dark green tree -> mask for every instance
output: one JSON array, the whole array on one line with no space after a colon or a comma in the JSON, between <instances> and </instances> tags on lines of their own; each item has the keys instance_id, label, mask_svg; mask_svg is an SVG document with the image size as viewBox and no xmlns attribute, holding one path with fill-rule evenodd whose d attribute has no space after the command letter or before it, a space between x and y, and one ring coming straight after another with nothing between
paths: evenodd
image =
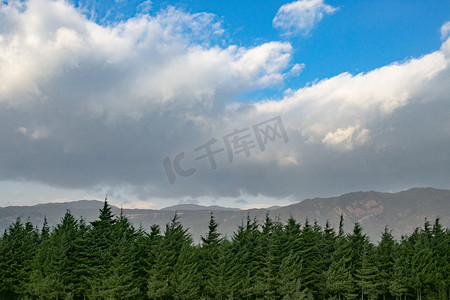
<instances>
[{"instance_id":1,"label":"dark green tree","mask_svg":"<svg viewBox=\"0 0 450 300\"><path fill-rule=\"evenodd\" d=\"M49 238L50 234L50 227L48 226L48 222L46 217L44 217L44 220L43 225L41 231L41 240L45 240Z\"/></svg>"},{"instance_id":2,"label":"dark green tree","mask_svg":"<svg viewBox=\"0 0 450 300\"><path fill-rule=\"evenodd\" d=\"M321 274L324 270L322 268L322 249L319 248L322 234L320 226L316 223L312 227L309 223L307 219L299 237L300 249L295 253L299 255L301 264L300 272L300 276L303 289L312 293L317 297L319 282L321 278Z\"/></svg>"},{"instance_id":3,"label":"dark green tree","mask_svg":"<svg viewBox=\"0 0 450 300\"><path fill-rule=\"evenodd\" d=\"M391 279L388 288L391 295L395 296L396 300L401 298L402 296L406 294L408 290L407 287L406 281L407 275L405 269L405 261L404 257L398 256L394 261L394 262Z\"/></svg>"},{"instance_id":4,"label":"dark green tree","mask_svg":"<svg viewBox=\"0 0 450 300\"><path fill-rule=\"evenodd\" d=\"M354 280L350 271L351 257L350 255L351 251L348 238L341 232L336 239L336 247L331 258L331 263L328 268L324 273L324 277L326 290L328 295L336 296L339 300L348 295L352 296L355 289L354 284Z\"/></svg>"},{"instance_id":5,"label":"dark green tree","mask_svg":"<svg viewBox=\"0 0 450 300\"><path fill-rule=\"evenodd\" d=\"M368 299L372 300L378 299L378 295L381 293L380 286L379 269L377 268L375 252L371 244L367 244L364 248L363 253L361 259L361 268L356 271L356 284L360 291L361 300L363 300L366 294Z\"/></svg>"},{"instance_id":6,"label":"dark green tree","mask_svg":"<svg viewBox=\"0 0 450 300\"><path fill-rule=\"evenodd\" d=\"M174 297L177 283L174 280L173 273L177 271L174 268L183 247L192 245L192 238L183 227L179 221L179 218L176 212L170 223L166 225L165 233L158 246L159 250L156 254L155 261L150 270L148 276L148 285L147 296L151 299L169 299Z\"/></svg>"},{"instance_id":7,"label":"dark green tree","mask_svg":"<svg viewBox=\"0 0 450 300\"><path fill-rule=\"evenodd\" d=\"M27 286L29 282L29 273L31 270L32 262L39 244L39 236L38 232L33 226L29 220L24 225L18 217L16 221L4 233L0 243L0 297L5 298L24 297L27 293Z\"/></svg>"},{"instance_id":8,"label":"dark green tree","mask_svg":"<svg viewBox=\"0 0 450 300\"><path fill-rule=\"evenodd\" d=\"M90 279L90 284L91 288L88 294L90 299L136 299L140 292L139 282L136 278L137 268L136 245L136 233L133 227L129 222L127 218L123 215L122 209L120 215L112 224L111 240L108 249L108 255L111 259L106 268L102 269L98 277L94 277Z\"/></svg>"},{"instance_id":9,"label":"dark green tree","mask_svg":"<svg viewBox=\"0 0 450 300\"><path fill-rule=\"evenodd\" d=\"M222 240L221 235L218 231L218 227L219 225L215 220L213 213L211 211L211 214L208 228L208 232L206 236L206 237L201 236L202 245L206 246L213 245L219 245Z\"/></svg>"},{"instance_id":10,"label":"dark green tree","mask_svg":"<svg viewBox=\"0 0 450 300\"><path fill-rule=\"evenodd\" d=\"M234 297L241 298L255 298L262 293L257 282L259 277L255 271L257 267L261 266L261 256L255 254L259 240L260 233L258 229L256 218L251 218L247 214L247 219L245 224L243 223L238 227L237 231L233 234L232 241L233 246L232 251L233 255L237 258L236 262L238 267L237 271L239 275L238 280L234 289L235 293Z\"/></svg>"},{"instance_id":11,"label":"dark green tree","mask_svg":"<svg viewBox=\"0 0 450 300\"><path fill-rule=\"evenodd\" d=\"M215 261L210 266L204 270L206 280L204 284L204 289L203 296L207 299L215 299L222 300L229 299L236 294L236 287L240 279L239 269L240 269L237 261L237 257L233 255L232 243L228 240L224 240L216 249L217 256Z\"/></svg>"},{"instance_id":12,"label":"dark green tree","mask_svg":"<svg viewBox=\"0 0 450 300\"><path fill-rule=\"evenodd\" d=\"M75 292L81 283L79 278L74 271L78 268L76 257L77 252L74 246L79 234L79 223L68 210L59 225L58 224L53 232L47 239L42 241L33 262L33 269L30 275L31 280L28 289L32 295L39 298L62 299L73 297Z\"/></svg>"},{"instance_id":13,"label":"dark green tree","mask_svg":"<svg viewBox=\"0 0 450 300\"><path fill-rule=\"evenodd\" d=\"M375 253L379 279L378 278L379 284L378 288L383 296L383 300L385 300L387 295L389 294L389 286L392 281L394 272L394 263L399 254L397 245L391 232L386 225L384 232L382 233L381 240L379 243Z\"/></svg>"}]
</instances>

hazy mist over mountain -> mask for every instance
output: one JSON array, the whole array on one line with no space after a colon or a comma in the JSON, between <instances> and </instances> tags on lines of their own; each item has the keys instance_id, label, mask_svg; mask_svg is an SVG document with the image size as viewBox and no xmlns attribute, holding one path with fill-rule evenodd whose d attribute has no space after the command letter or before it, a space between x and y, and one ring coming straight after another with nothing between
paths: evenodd
<instances>
[{"instance_id":1,"label":"hazy mist over mountain","mask_svg":"<svg viewBox=\"0 0 450 300\"><path fill-rule=\"evenodd\" d=\"M307 199L291 205L272 209L256 209L244 210L214 206L207 207L193 204L184 204L165 208L160 210L140 209L124 209L123 214L137 227L141 226L148 231L151 225L158 224L163 229L176 212L179 214L181 223L187 228L197 242L207 231L208 222L212 211L219 225L219 232L230 237L240 223L245 222L247 215L262 221L268 211L272 218L278 218L283 222L291 216L303 224L307 218L311 224L316 221L323 227L327 219L333 227L337 228L339 222L340 214L344 216L346 233L351 231L355 222L359 222L372 241L378 241L386 225L398 239L403 234L411 233L415 228L423 225L426 218L431 221L440 216L443 226L450 227L450 190L443 190L431 188L416 188L397 193L382 193L373 191L348 193L337 197ZM87 222L94 221L98 216L99 209L103 206L103 202L99 201L80 200L75 202L42 204L34 206L12 207L0 207L0 229L4 231L18 216L24 221L28 219L36 226L41 226L45 215L52 227L59 222L67 209L77 218L83 217ZM113 212L117 215L121 214L119 207L113 207Z\"/></svg>"}]
</instances>

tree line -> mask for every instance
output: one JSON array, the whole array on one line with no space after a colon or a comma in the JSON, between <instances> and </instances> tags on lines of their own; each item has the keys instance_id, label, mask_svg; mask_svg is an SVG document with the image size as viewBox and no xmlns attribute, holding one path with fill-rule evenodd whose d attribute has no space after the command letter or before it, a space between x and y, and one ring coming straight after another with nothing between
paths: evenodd
<instances>
[{"instance_id":1,"label":"tree line","mask_svg":"<svg viewBox=\"0 0 450 300\"><path fill-rule=\"evenodd\" d=\"M219 225L211 214L209 229L198 244L194 244L191 236L175 214L163 231L155 224L148 230L134 228L124 215L114 216L106 200L97 220L88 224L82 219L77 219L68 211L57 226L51 229L45 221L41 229L36 229L30 221L23 223L18 218L0 237L0 299L7 299L363 299L438 299L450 299L450 230L441 226L438 218L431 224L428 220L411 234L396 240L386 226L377 245L371 242L356 222L352 233L344 233L342 216L338 231L327 223L325 227L306 221L302 224L292 218L283 223L267 216L261 224L248 216L229 239L224 237L218 231Z\"/></svg>"}]
</instances>

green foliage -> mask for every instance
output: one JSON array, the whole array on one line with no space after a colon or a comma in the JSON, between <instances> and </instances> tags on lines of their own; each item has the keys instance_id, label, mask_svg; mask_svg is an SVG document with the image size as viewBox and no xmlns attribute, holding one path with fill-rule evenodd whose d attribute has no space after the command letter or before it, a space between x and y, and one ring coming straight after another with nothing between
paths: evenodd
<instances>
[{"instance_id":1,"label":"green foliage","mask_svg":"<svg viewBox=\"0 0 450 300\"><path fill-rule=\"evenodd\" d=\"M135 229L124 215L114 216L106 198L97 220L89 224L74 218L69 211L52 231L45 222L40 232L30 222L22 223L19 218L0 236L0 299L293 299L427 299L450 300L450 231L442 227L438 218L433 224L427 221L410 235L396 241L389 230L385 229L377 246L371 243L357 222L351 234L344 234L342 217L338 233L327 223L323 229L317 223L311 224L306 220L303 227L292 217L284 224L267 216L261 224L250 216L237 228L230 241L219 234L219 225L211 213L208 231L198 245L193 245L191 236L181 223L176 213L163 232L156 224L147 231L143 228Z\"/></svg>"},{"instance_id":2,"label":"green foliage","mask_svg":"<svg viewBox=\"0 0 450 300\"><path fill-rule=\"evenodd\" d=\"M121 212L120 217L112 223L110 217L104 220L110 224L111 233L109 246L105 251L105 255L110 260L107 264L98 266L96 270L95 275L88 280L90 288L88 294L90 299L135 299L140 293L139 281L135 281L136 259L135 231L133 227Z\"/></svg>"},{"instance_id":3,"label":"green foliage","mask_svg":"<svg viewBox=\"0 0 450 300\"><path fill-rule=\"evenodd\" d=\"M28 289L31 295L40 298L60 299L72 294L79 289L80 280L75 271L78 268L76 243L74 242L79 238L80 228L79 223L68 210L61 222L48 238L43 239L33 260L33 268L30 275L31 280Z\"/></svg>"},{"instance_id":4,"label":"green foliage","mask_svg":"<svg viewBox=\"0 0 450 300\"><path fill-rule=\"evenodd\" d=\"M356 271L356 284L363 299L366 294L368 297L368 299L377 299L380 292L380 277L379 279L380 272L377 266L375 258L375 252L370 243L364 249L361 259L361 268Z\"/></svg>"},{"instance_id":5,"label":"green foliage","mask_svg":"<svg viewBox=\"0 0 450 300\"><path fill-rule=\"evenodd\" d=\"M351 250L348 238L341 234L336 238L336 250L333 252L330 263L327 270L323 273L324 275L325 287L328 295L333 295L338 297L340 300L342 295L350 294L354 289L354 281L351 274L350 269L350 264L351 260L350 253Z\"/></svg>"},{"instance_id":6,"label":"green foliage","mask_svg":"<svg viewBox=\"0 0 450 300\"><path fill-rule=\"evenodd\" d=\"M29 275L32 269L32 262L37 250L39 242L39 236L37 231L28 220L24 225L19 218L5 231L0 242L0 297L5 298L26 295L26 287L29 282Z\"/></svg>"},{"instance_id":7,"label":"green foliage","mask_svg":"<svg viewBox=\"0 0 450 300\"><path fill-rule=\"evenodd\" d=\"M190 247L192 243L192 238L183 227L179 221L179 218L176 212L170 223L166 225L164 236L160 240L158 244L158 248L148 274L148 286L147 296L151 299L166 299L173 298L180 282L178 271L176 267L180 266L179 260L187 259L179 255L187 251L185 247Z\"/></svg>"},{"instance_id":8,"label":"green foliage","mask_svg":"<svg viewBox=\"0 0 450 300\"><path fill-rule=\"evenodd\" d=\"M208 229L209 229L208 233L206 237L201 237L202 244L205 246L214 246L218 245L221 241L220 234L218 231L218 227L219 225L215 220L213 213L211 213L210 221L209 224Z\"/></svg>"},{"instance_id":9,"label":"green foliage","mask_svg":"<svg viewBox=\"0 0 450 300\"><path fill-rule=\"evenodd\" d=\"M381 240L374 254L376 261L376 266L378 269L378 288L381 294L386 295L389 293L389 288L390 284L393 280L395 259L397 258L398 246L393 237L391 231L388 230L388 227L386 227L382 235Z\"/></svg>"}]
</instances>

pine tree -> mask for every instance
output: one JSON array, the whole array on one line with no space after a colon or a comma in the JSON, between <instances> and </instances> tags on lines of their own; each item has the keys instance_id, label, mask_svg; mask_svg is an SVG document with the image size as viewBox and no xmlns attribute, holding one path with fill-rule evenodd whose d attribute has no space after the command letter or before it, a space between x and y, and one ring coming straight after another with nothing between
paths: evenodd
<instances>
[{"instance_id":1,"label":"pine tree","mask_svg":"<svg viewBox=\"0 0 450 300\"><path fill-rule=\"evenodd\" d=\"M301 227L300 225L294 218L290 217L287 221L286 225L284 227L284 241L282 241L284 249L285 249L286 253L290 253L291 251L295 253L299 251L301 247L300 243Z\"/></svg>"},{"instance_id":2,"label":"pine tree","mask_svg":"<svg viewBox=\"0 0 450 300\"><path fill-rule=\"evenodd\" d=\"M107 272L103 273L100 277L91 279L91 289L89 292L90 299L136 299L140 292L139 286L135 280L135 276L133 260L134 256L134 248L129 246L129 241L123 238L122 243L116 251L119 251L113 257Z\"/></svg>"},{"instance_id":3,"label":"pine tree","mask_svg":"<svg viewBox=\"0 0 450 300\"><path fill-rule=\"evenodd\" d=\"M108 272L113 257L110 249L113 244L113 238L114 226L117 220L115 219L110 206L107 201L107 197L105 197L104 205L99 211L99 218L91 223L91 227L86 236L85 241L85 249L80 258L80 264L87 266L86 281L90 287L88 293L92 294L96 287L95 286L96 281Z\"/></svg>"},{"instance_id":4,"label":"pine tree","mask_svg":"<svg viewBox=\"0 0 450 300\"><path fill-rule=\"evenodd\" d=\"M50 234L50 229L48 225L48 222L46 217L44 217L44 220L43 225L41 231L41 240L45 240L49 238Z\"/></svg>"},{"instance_id":5,"label":"pine tree","mask_svg":"<svg viewBox=\"0 0 450 300\"><path fill-rule=\"evenodd\" d=\"M180 250L176 263L174 267L174 272L171 272L169 282L173 282L173 299L190 299L195 300L200 298L201 276L198 271L199 260L198 255L197 248L185 243Z\"/></svg>"},{"instance_id":6,"label":"pine tree","mask_svg":"<svg viewBox=\"0 0 450 300\"><path fill-rule=\"evenodd\" d=\"M349 237L349 242L350 254L349 252L350 262L349 269L352 276L355 281L356 279L357 270L361 269L362 265L362 260L366 247L368 247L369 243L367 236L363 232L362 228L359 223L355 223L354 227L353 232Z\"/></svg>"},{"instance_id":7,"label":"pine tree","mask_svg":"<svg viewBox=\"0 0 450 300\"><path fill-rule=\"evenodd\" d=\"M75 274L74 270L78 267L76 259L77 252L74 247L74 242L77 238L79 233L79 225L77 220L71 215L70 211L67 211L60 224L58 224L52 234L45 240L43 240L32 263L33 269L30 275L31 279L28 289L33 296L41 298L48 297L52 299L62 299L74 296L75 286L80 283L80 278Z\"/></svg>"},{"instance_id":8,"label":"pine tree","mask_svg":"<svg viewBox=\"0 0 450 300\"><path fill-rule=\"evenodd\" d=\"M109 198L105 197L104 204L103 208L99 209L100 213L98 219L92 223L94 227L97 226L103 225L104 226L111 225L115 223L114 214L112 213L112 209L110 205L108 203L108 199Z\"/></svg>"},{"instance_id":9,"label":"pine tree","mask_svg":"<svg viewBox=\"0 0 450 300\"><path fill-rule=\"evenodd\" d=\"M291 253L284 257L282 261L280 266L279 271L276 282L277 291L277 295L282 299L313 299L312 293L306 292L302 284L301 272L301 268L298 267L300 258L295 253Z\"/></svg>"},{"instance_id":10,"label":"pine tree","mask_svg":"<svg viewBox=\"0 0 450 300\"><path fill-rule=\"evenodd\" d=\"M221 235L218 231L218 227L219 225L215 220L213 213L211 211L211 214L208 229L209 230L206 236L207 237L201 237L202 244L205 246L213 245L217 245L220 244L221 240Z\"/></svg>"},{"instance_id":11,"label":"pine tree","mask_svg":"<svg viewBox=\"0 0 450 300\"><path fill-rule=\"evenodd\" d=\"M184 246L190 246L192 243L192 238L183 227L179 221L180 220L176 212L170 223L166 225L165 233L158 246L159 250L155 258L155 262L149 271L148 278L148 285L147 296L151 299L165 299L174 297L176 282L173 281L173 273L177 271L174 268L180 254L181 250Z\"/></svg>"},{"instance_id":12,"label":"pine tree","mask_svg":"<svg viewBox=\"0 0 450 300\"><path fill-rule=\"evenodd\" d=\"M210 280L210 276L215 276L207 270L216 269L218 263L219 255L219 248L223 240L218 230L219 225L215 220L213 213L211 212L210 220L206 237L201 236L201 247L197 249L200 255L199 259L198 272L202 274L201 281L202 282L201 289L203 294L207 294L211 296L215 295L209 290L208 283Z\"/></svg>"},{"instance_id":13,"label":"pine tree","mask_svg":"<svg viewBox=\"0 0 450 300\"><path fill-rule=\"evenodd\" d=\"M433 256L433 251L429 248L428 243L428 235L427 228L425 228L424 232L420 234L419 238L414 245L414 250L413 254L411 258L411 280L410 282L411 286L416 293L418 300L421 300L423 295L430 291L435 280L437 275L436 268L436 262Z\"/></svg>"},{"instance_id":14,"label":"pine tree","mask_svg":"<svg viewBox=\"0 0 450 300\"><path fill-rule=\"evenodd\" d=\"M23 225L19 217L5 232L0 245L0 297L5 298L20 296L24 296L26 293L26 287L29 282L29 273L31 270L32 261L39 244L39 235L37 231L33 226L29 220Z\"/></svg>"},{"instance_id":15,"label":"pine tree","mask_svg":"<svg viewBox=\"0 0 450 300\"><path fill-rule=\"evenodd\" d=\"M321 229L316 222L312 227L307 220L299 237L300 250L297 252L301 260L300 276L302 281L303 288L313 292L313 294L317 294L320 277L322 271L321 266L322 261L321 252L322 249L319 248L321 237Z\"/></svg>"},{"instance_id":16,"label":"pine tree","mask_svg":"<svg viewBox=\"0 0 450 300\"><path fill-rule=\"evenodd\" d=\"M450 229L446 228L445 234L442 238L443 242L443 252L445 252L445 256L444 254L443 259L445 263L443 267L443 274L445 286L446 286L445 291L446 297L448 294L448 299L450 299Z\"/></svg>"},{"instance_id":17,"label":"pine tree","mask_svg":"<svg viewBox=\"0 0 450 300\"><path fill-rule=\"evenodd\" d=\"M106 251L108 251L108 256L112 258L107 267L100 272L98 277L95 277L90 280L91 286L89 293L90 298L95 299L135 299L140 293L139 281L135 280L137 267L136 246L135 241L136 233L133 227L123 213L122 209L120 215L115 221L112 226L111 240L110 245Z\"/></svg>"},{"instance_id":18,"label":"pine tree","mask_svg":"<svg viewBox=\"0 0 450 300\"><path fill-rule=\"evenodd\" d=\"M239 279L236 283L235 289L236 293L234 296L238 298L254 298L261 292L258 286L258 278L256 270L259 265L260 267L260 256L254 254L258 243L260 233L258 230L258 225L255 218L251 219L249 215L247 216L246 224L242 223L232 237L233 246L232 250L237 259L238 271Z\"/></svg>"},{"instance_id":19,"label":"pine tree","mask_svg":"<svg viewBox=\"0 0 450 300\"><path fill-rule=\"evenodd\" d=\"M349 287L353 285L352 278L350 273L346 265L346 261L344 257L342 257L338 260L336 260L331 263L328 270L324 272L325 286L328 293L332 295L337 295L338 299L340 300L342 296L346 294L349 290Z\"/></svg>"},{"instance_id":20,"label":"pine tree","mask_svg":"<svg viewBox=\"0 0 450 300\"><path fill-rule=\"evenodd\" d=\"M255 273L256 283L255 287L256 293L262 299L272 299L280 297L279 293L277 293L279 282L279 270L283 256L281 247L279 243L283 228L282 224L280 222L272 220L267 212L266 217L261 227L262 231L259 236L257 244L254 251L255 255L258 256L254 265L255 269Z\"/></svg>"},{"instance_id":21,"label":"pine tree","mask_svg":"<svg viewBox=\"0 0 450 300\"><path fill-rule=\"evenodd\" d=\"M336 242L336 249L333 253L331 263L327 271L324 272L325 284L326 289L329 294L337 296L339 300L345 295L351 294L354 289L354 281L351 274L350 269L350 263L351 259L350 254L351 249L350 248L348 239L342 234L338 235Z\"/></svg>"},{"instance_id":22,"label":"pine tree","mask_svg":"<svg viewBox=\"0 0 450 300\"><path fill-rule=\"evenodd\" d=\"M51 231L45 219L41 232L28 221L23 225L19 218L0 236L0 298L7 299L250 299L381 299L380 294L385 299L449 299L450 231L443 229L438 218L432 226L427 220L422 229L418 228L410 235L402 237L400 242L395 241L390 231L386 228L377 247L372 245L357 222L352 234L345 235L341 216L339 234L335 234L328 222L323 230L316 222L311 226L307 220L302 228L292 217L285 225L271 219L268 214L260 228L255 218L249 218L238 227L231 240L223 239L218 232L218 225L211 213L209 230L199 246L193 246L191 237L181 224L176 213L166 227L163 235L158 225L152 225L148 234L142 227L136 231L122 212L116 219L105 198L104 207L100 210L99 219L87 226L83 219L77 221L68 210L60 223Z\"/></svg>"},{"instance_id":23,"label":"pine tree","mask_svg":"<svg viewBox=\"0 0 450 300\"><path fill-rule=\"evenodd\" d=\"M318 246L320 253L320 258L318 262L318 269L319 267L318 276L317 289L319 297L323 299L326 298L326 282L325 273L329 268L332 262L332 256L336 249L336 244L337 242L335 230L330 225L329 221L327 219L325 227L319 237Z\"/></svg>"},{"instance_id":24,"label":"pine tree","mask_svg":"<svg viewBox=\"0 0 450 300\"><path fill-rule=\"evenodd\" d=\"M203 271L206 276L206 280L204 286L204 292L203 296L209 299L213 299L224 300L236 294L235 288L240 279L239 278L239 266L237 262L237 257L233 255L231 242L227 240L223 240L223 242L216 248L217 258L212 262L210 266Z\"/></svg>"},{"instance_id":25,"label":"pine tree","mask_svg":"<svg viewBox=\"0 0 450 300\"><path fill-rule=\"evenodd\" d=\"M361 268L356 271L356 283L358 287L361 292L361 299L364 300L364 295L368 295L368 299L377 299L379 294L381 292L379 288L380 286L379 271L375 262L375 254L373 248L371 244L367 244L364 248L361 260Z\"/></svg>"},{"instance_id":26,"label":"pine tree","mask_svg":"<svg viewBox=\"0 0 450 300\"><path fill-rule=\"evenodd\" d=\"M78 220L78 232L77 236L73 242L73 255L76 267L73 271L73 275L77 280L74 285L74 289L73 293L75 298L84 298L88 289L88 281L91 275L91 261L92 253L90 252L91 248L89 248L89 240L90 232L92 228L82 218Z\"/></svg>"},{"instance_id":27,"label":"pine tree","mask_svg":"<svg viewBox=\"0 0 450 300\"><path fill-rule=\"evenodd\" d=\"M150 233L148 233L141 227L137 230L136 235L136 244L135 248L137 260L136 261L136 269L135 273L136 277L135 279L137 286L139 286L140 293L138 298L145 299L147 294L148 286L148 272L153 266L155 264L156 256L159 251L159 246L162 240L162 236L158 225L152 225L150 228Z\"/></svg>"},{"instance_id":28,"label":"pine tree","mask_svg":"<svg viewBox=\"0 0 450 300\"><path fill-rule=\"evenodd\" d=\"M379 274L379 287L380 291L383 296L384 300L389 292L389 286L391 282L394 271L394 261L397 255L397 245L391 232L389 231L387 226L386 226L379 243L375 253L376 257L377 266Z\"/></svg>"},{"instance_id":29,"label":"pine tree","mask_svg":"<svg viewBox=\"0 0 450 300\"><path fill-rule=\"evenodd\" d=\"M342 214L340 215L340 219L338 233L339 236L343 236L344 234L344 218Z\"/></svg>"},{"instance_id":30,"label":"pine tree","mask_svg":"<svg viewBox=\"0 0 450 300\"><path fill-rule=\"evenodd\" d=\"M397 298L395 299L401 299L402 295L405 295L407 292L406 282L405 278L407 277L404 266L405 265L404 261L404 257L399 257L395 258L394 262L391 281L390 279L388 288L390 293L391 294Z\"/></svg>"},{"instance_id":31,"label":"pine tree","mask_svg":"<svg viewBox=\"0 0 450 300\"><path fill-rule=\"evenodd\" d=\"M447 299L447 289L450 289L450 285L447 284L446 281L450 275L449 265L450 259L450 244L445 238L445 231L442 226L440 222L440 218L436 218L435 222L432 229L432 238L429 245L433 253L433 259L436 264L436 276L435 276L432 289L434 290L434 297L438 299Z\"/></svg>"}]
</instances>

